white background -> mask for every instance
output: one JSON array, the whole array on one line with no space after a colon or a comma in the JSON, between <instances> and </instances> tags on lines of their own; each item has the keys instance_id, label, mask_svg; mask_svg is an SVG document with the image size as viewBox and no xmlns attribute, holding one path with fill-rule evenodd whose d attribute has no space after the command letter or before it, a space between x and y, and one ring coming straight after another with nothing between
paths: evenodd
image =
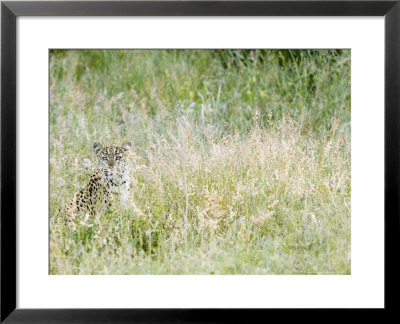
<instances>
[{"instance_id":1,"label":"white background","mask_svg":"<svg viewBox=\"0 0 400 324\"><path fill-rule=\"evenodd\" d=\"M110 308L119 307L291 307L383 307L384 279L383 257L384 201L384 18L199 18L38 18L18 17L18 190L18 308L56 307L80 308L93 307ZM351 48L352 54L352 274L345 276L331 275L309 276L60 276L48 276L48 48L200 48Z\"/></svg>"}]
</instances>

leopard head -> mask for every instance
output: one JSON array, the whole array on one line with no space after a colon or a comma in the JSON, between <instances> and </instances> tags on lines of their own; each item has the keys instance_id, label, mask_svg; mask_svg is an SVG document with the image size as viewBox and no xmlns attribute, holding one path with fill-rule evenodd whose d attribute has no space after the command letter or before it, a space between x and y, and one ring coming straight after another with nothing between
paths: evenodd
<instances>
[{"instance_id":1,"label":"leopard head","mask_svg":"<svg viewBox=\"0 0 400 324\"><path fill-rule=\"evenodd\" d=\"M131 149L132 144L129 140L120 146L114 145L105 146L97 142L93 142L93 150L97 157L98 161L98 166L107 180L118 180L115 178L121 178L126 170L127 165L126 160L127 154Z\"/></svg>"}]
</instances>

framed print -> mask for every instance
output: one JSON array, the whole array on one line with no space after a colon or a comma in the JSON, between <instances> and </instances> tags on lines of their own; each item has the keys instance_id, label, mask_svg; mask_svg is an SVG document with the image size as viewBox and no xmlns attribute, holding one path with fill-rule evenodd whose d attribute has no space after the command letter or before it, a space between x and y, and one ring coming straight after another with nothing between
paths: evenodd
<instances>
[{"instance_id":1,"label":"framed print","mask_svg":"<svg viewBox=\"0 0 400 324\"><path fill-rule=\"evenodd\" d=\"M393 309L391 295L398 280L390 263L398 245L399 189L399 30L400 4L396 1L216 1L34 2L6 1L2 1L1 178L1 321L6 323L29 322L232 322L243 316L263 315L268 309L355 308Z\"/></svg>"}]
</instances>

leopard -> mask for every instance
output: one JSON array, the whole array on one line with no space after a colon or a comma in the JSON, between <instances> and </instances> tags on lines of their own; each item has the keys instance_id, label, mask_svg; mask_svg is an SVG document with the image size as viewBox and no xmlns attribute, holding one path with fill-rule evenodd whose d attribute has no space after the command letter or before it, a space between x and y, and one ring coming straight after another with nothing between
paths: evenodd
<instances>
[{"instance_id":1,"label":"leopard","mask_svg":"<svg viewBox=\"0 0 400 324\"><path fill-rule=\"evenodd\" d=\"M68 203L66 215L67 216L66 223L72 227L76 227L76 219L78 215L84 215L84 220L93 219L102 212L110 210L117 195L122 206L126 207L129 195L130 183L130 176L128 158L132 145L131 141L124 142L121 146L117 145L104 145L96 141L92 148L97 158L97 166L90 178L86 186L81 190L73 195L73 199Z\"/></svg>"}]
</instances>

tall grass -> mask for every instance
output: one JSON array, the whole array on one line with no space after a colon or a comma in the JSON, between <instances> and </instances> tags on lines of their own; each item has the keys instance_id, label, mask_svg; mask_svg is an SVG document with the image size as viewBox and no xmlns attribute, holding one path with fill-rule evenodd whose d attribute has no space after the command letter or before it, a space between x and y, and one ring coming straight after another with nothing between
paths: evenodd
<instances>
[{"instance_id":1,"label":"tall grass","mask_svg":"<svg viewBox=\"0 0 400 324\"><path fill-rule=\"evenodd\" d=\"M349 274L350 270L350 51L218 50L106 50L57 50L50 53L50 216L54 215L86 183L96 165L91 142L120 143L128 139L134 143L134 149L129 159L132 176L131 196L127 208L117 208L92 220L80 220L75 231L50 218L50 274L316 274L320 273Z\"/></svg>"}]
</instances>

